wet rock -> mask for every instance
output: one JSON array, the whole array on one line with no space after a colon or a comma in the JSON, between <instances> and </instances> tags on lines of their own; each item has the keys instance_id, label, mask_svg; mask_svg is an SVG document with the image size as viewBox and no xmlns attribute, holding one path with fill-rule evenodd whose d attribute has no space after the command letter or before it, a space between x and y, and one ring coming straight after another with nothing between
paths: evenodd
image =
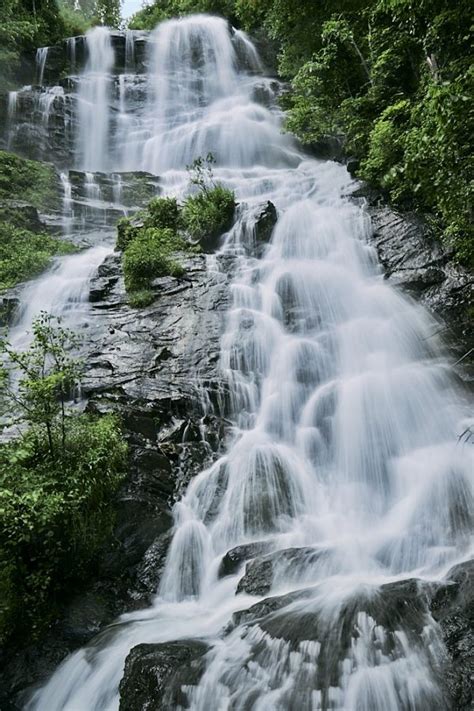
<instances>
[{"instance_id":1,"label":"wet rock","mask_svg":"<svg viewBox=\"0 0 474 711\"><path fill-rule=\"evenodd\" d=\"M149 547L144 556L143 560L140 564L137 573L137 593L146 597L148 601L158 590L159 584L164 568L170 545L172 541L172 530L170 529L157 538L155 542Z\"/></svg>"},{"instance_id":2,"label":"wet rock","mask_svg":"<svg viewBox=\"0 0 474 711\"><path fill-rule=\"evenodd\" d=\"M74 123L75 109L75 98L71 95L64 92L60 86L48 89L36 86L24 88L18 92L16 102L15 118L13 126L7 126L9 149L28 158L47 161L54 160L55 164L63 167L73 162L74 154L73 132L68 129Z\"/></svg>"},{"instance_id":3,"label":"wet rock","mask_svg":"<svg viewBox=\"0 0 474 711\"><path fill-rule=\"evenodd\" d=\"M65 43L64 45L49 46L44 68L43 81L43 85L53 85L58 83L63 75L67 71L68 65L68 61Z\"/></svg>"},{"instance_id":4,"label":"wet rock","mask_svg":"<svg viewBox=\"0 0 474 711\"><path fill-rule=\"evenodd\" d=\"M246 593L252 595L264 595L269 592L274 581L275 575L279 569L287 575L292 573L303 574L308 565L313 566L321 558L326 559L329 553L310 547L284 549L273 552L263 557L257 557L247 564L244 576L240 579L236 593Z\"/></svg>"},{"instance_id":5,"label":"wet rock","mask_svg":"<svg viewBox=\"0 0 474 711\"><path fill-rule=\"evenodd\" d=\"M141 310L130 309L127 302L118 255L112 255L105 260L91 286L98 300L93 302L82 353L87 369L84 382L84 395L88 398L87 411L99 413L113 412L121 417L130 452L129 475L117 498L115 535L103 550L98 566L98 580L80 592L87 602L80 610L75 600L65 601L64 612L41 641L2 659L0 708L22 709L25 688L42 681L67 655L122 613L147 605L157 589L171 538L172 506L191 478L215 460L225 438L226 424L219 406L225 389L219 367L220 340L229 299L229 278L224 274L208 273L204 256L194 255L187 261L187 280L169 279L160 285L153 305ZM209 394L209 400L201 401L202 391ZM210 434L204 442L202 427ZM109 281L104 292L104 281Z\"/></svg>"},{"instance_id":6,"label":"wet rock","mask_svg":"<svg viewBox=\"0 0 474 711\"><path fill-rule=\"evenodd\" d=\"M321 159L338 161L341 162L345 159L344 136L334 136L328 135L321 138L321 139L308 145L307 148L314 156Z\"/></svg>"},{"instance_id":7,"label":"wet rock","mask_svg":"<svg viewBox=\"0 0 474 711\"><path fill-rule=\"evenodd\" d=\"M126 659L124 673L120 686L120 711L166 711L187 706L188 697L183 687L197 684L204 670L204 656L209 647L204 643L193 639L159 644L142 644L133 648Z\"/></svg>"},{"instance_id":8,"label":"wet rock","mask_svg":"<svg viewBox=\"0 0 474 711\"><path fill-rule=\"evenodd\" d=\"M7 294L0 297L0 327L4 327L9 326L13 323L14 319L19 307L20 301L19 297Z\"/></svg>"},{"instance_id":9,"label":"wet rock","mask_svg":"<svg viewBox=\"0 0 474 711\"><path fill-rule=\"evenodd\" d=\"M247 563L245 574L239 582L236 593L246 593L250 595L256 595L261 596L266 594L270 591L273 580L273 567L271 558L262 558Z\"/></svg>"},{"instance_id":10,"label":"wet rock","mask_svg":"<svg viewBox=\"0 0 474 711\"><path fill-rule=\"evenodd\" d=\"M98 200L104 203L103 209L109 211L115 205L124 208L136 208L144 206L154 197L158 194L160 181L158 177L143 171L116 172L111 174L98 172L88 173L71 169L68 174L72 189L72 198L79 204L84 201L91 199Z\"/></svg>"},{"instance_id":11,"label":"wet rock","mask_svg":"<svg viewBox=\"0 0 474 711\"><path fill-rule=\"evenodd\" d=\"M348 158L346 162L346 166L349 173L352 177L356 176L360 166L360 162L358 159L352 158Z\"/></svg>"},{"instance_id":12,"label":"wet rock","mask_svg":"<svg viewBox=\"0 0 474 711\"><path fill-rule=\"evenodd\" d=\"M264 248L270 241L278 219L276 208L272 202L268 201L262 208L257 218L255 228L255 234L257 245L258 256L262 253Z\"/></svg>"},{"instance_id":13,"label":"wet rock","mask_svg":"<svg viewBox=\"0 0 474 711\"><path fill-rule=\"evenodd\" d=\"M219 567L218 576L222 577L235 574L243 564L246 561L267 552L271 547L271 543L265 541L261 542L255 542L238 546L228 551L223 558Z\"/></svg>"},{"instance_id":14,"label":"wet rock","mask_svg":"<svg viewBox=\"0 0 474 711\"><path fill-rule=\"evenodd\" d=\"M339 636L343 633L344 643L349 645L359 611L365 612L388 631L392 632L402 629L414 636L421 634L426 621L430 587L415 579L409 579L383 585L377 591L357 594L347 599L341 606L330 624L342 628L336 631ZM318 603L314 601L312 592L310 588L285 595L268 598L245 611L237 613L234 621L240 623L258 620L260 627L274 638L281 638L296 645L305 640L322 640L333 633L327 626L327 621L321 618Z\"/></svg>"},{"instance_id":15,"label":"wet rock","mask_svg":"<svg viewBox=\"0 0 474 711\"><path fill-rule=\"evenodd\" d=\"M253 624L265 619L269 616L300 600L304 600L311 596L311 591L302 590L289 593L284 595L268 597L245 610L240 610L233 614L232 618L231 627L246 624Z\"/></svg>"},{"instance_id":16,"label":"wet rock","mask_svg":"<svg viewBox=\"0 0 474 711\"><path fill-rule=\"evenodd\" d=\"M114 254L108 256L98 270L96 276L92 282L89 294L89 298L90 302L95 303L105 301L114 287L117 283L120 277L120 257Z\"/></svg>"},{"instance_id":17,"label":"wet rock","mask_svg":"<svg viewBox=\"0 0 474 711\"><path fill-rule=\"evenodd\" d=\"M448 663L445 670L445 682L450 694L453 704L452 708L458 711L467 711L473 708L474 699L473 692L474 656L474 559L454 567L447 575L448 584L439 587L431 601L431 613L440 626L448 657Z\"/></svg>"}]
</instances>

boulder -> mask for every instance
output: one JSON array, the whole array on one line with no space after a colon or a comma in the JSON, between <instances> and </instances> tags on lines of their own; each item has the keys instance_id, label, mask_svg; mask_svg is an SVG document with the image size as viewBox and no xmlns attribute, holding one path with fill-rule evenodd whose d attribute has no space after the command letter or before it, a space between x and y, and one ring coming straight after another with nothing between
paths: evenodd
<instances>
[{"instance_id":1,"label":"boulder","mask_svg":"<svg viewBox=\"0 0 474 711\"><path fill-rule=\"evenodd\" d=\"M257 256L261 256L265 247L270 241L278 219L277 211L274 204L269 201L264 205L263 205L257 217L255 228L255 235L257 246Z\"/></svg>"},{"instance_id":2,"label":"boulder","mask_svg":"<svg viewBox=\"0 0 474 711\"><path fill-rule=\"evenodd\" d=\"M254 595L264 595L269 592L274 581L276 573L280 572L286 576L295 573L299 576L308 566L312 566L320 560L326 560L330 552L310 547L302 547L279 550L262 557L256 557L247 564L244 576L240 580L236 592Z\"/></svg>"},{"instance_id":3,"label":"boulder","mask_svg":"<svg viewBox=\"0 0 474 711\"><path fill-rule=\"evenodd\" d=\"M141 644L133 648L126 659L124 673L120 686L120 711L166 711L187 706L187 695L184 687L198 684L204 670L204 656L209 648L205 643L195 640L180 640L180 641L157 644Z\"/></svg>"},{"instance_id":4,"label":"boulder","mask_svg":"<svg viewBox=\"0 0 474 711\"><path fill-rule=\"evenodd\" d=\"M264 541L262 542L255 542L238 546L228 551L224 556L219 567L218 576L221 577L236 574L245 561L267 552L271 547L271 543Z\"/></svg>"}]
</instances>

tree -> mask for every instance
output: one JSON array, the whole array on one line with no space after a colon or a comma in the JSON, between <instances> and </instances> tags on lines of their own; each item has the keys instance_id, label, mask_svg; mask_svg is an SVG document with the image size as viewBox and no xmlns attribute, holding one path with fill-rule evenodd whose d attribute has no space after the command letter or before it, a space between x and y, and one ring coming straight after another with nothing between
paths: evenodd
<instances>
[{"instance_id":1,"label":"tree","mask_svg":"<svg viewBox=\"0 0 474 711\"><path fill-rule=\"evenodd\" d=\"M50 457L54 459L64 456L67 436L68 401L79 386L82 368L80 360L70 354L71 348L77 345L77 339L71 331L62 327L59 320L43 311L33 324L33 339L29 349L17 352L6 340L0 340L0 352L5 357L0 372L0 387L10 407L20 411L17 419L28 424L33 432L38 434L37 440L39 447L45 433Z\"/></svg>"}]
</instances>

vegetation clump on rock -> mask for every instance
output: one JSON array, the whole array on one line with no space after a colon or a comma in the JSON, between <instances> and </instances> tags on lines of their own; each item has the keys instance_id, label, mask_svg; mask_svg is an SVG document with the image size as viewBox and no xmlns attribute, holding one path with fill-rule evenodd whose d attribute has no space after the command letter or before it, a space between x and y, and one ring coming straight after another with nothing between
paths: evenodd
<instances>
[{"instance_id":1,"label":"vegetation clump on rock","mask_svg":"<svg viewBox=\"0 0 474 711\"><path fill-rule=\"evenodd\" d=\"M23 158L7 151L0 151L0 201L20 201L31 205L45 212L49 209L55 209L60 205L59 191L59 181L54 167L50 164Z\"/></svg>"},{"instance_id":2,"label":"vegetation clump on rock","mask_svg":"<svg viewBox=\"0 0 474 711\"><path fill-rule=\"evenodd\" d=\"M0 293L22 281L33 277L45 269L53 256L70 253L75 250L73 245L49 233L39 217L38 209L45 211L58 209L59 203L59 186L56 172L51 165L22 158L6 151L0 151Z\"/></svg>"},{"instance_id":3,"label":"vegetation clump on rock","mask_svg":"<svg viewBox=\"0 0 474 711\"><path fill-rule=\"evenodd\" d=\"M153 279L165 276L179 277L186 273L178 254L211 249L216 246L216 241L232 224L236 206L234 192L214 182L212 171L213 157L209 154L206 159L198 158L189 169L191 176L190 182L198 191L187 196L182 205L173 197L154 198L145 210L130 218L122 218L117 225L117 249L121 251L125 284L131 305L138 308L150 305L154 298L152 287Z\"/></svg>"}]
</instances>

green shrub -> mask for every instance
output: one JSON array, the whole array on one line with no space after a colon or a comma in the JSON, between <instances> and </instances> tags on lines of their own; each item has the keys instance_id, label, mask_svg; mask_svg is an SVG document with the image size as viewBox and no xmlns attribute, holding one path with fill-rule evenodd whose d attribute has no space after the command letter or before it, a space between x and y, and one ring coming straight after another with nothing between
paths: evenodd
<instances>
[{"instance_id":1,"label":"green shrub","mask_svg":"<svg viewBox=\"0 0 474 711\"><path fill-rule=\"evenodd\" d=\"M125 280L126 291L140 291L148 288L154 278L167 275L178 276L184 273L183 267L172 258L172 253L186 248L186 242L172 230L147 227L140 230L137 236L128 244L123 257L123 265Z\"/></svg>"},{"instance_id":2,"label":"green shrub","mask_svg":"<svg viewBox=\"0 0 474 711\"><path fill-rule=\"evenodd\" d=\"M149 289L144 289L139 291L131 292L129 296L129 303L131 307L136 308L143 308L152 304L155 298L154 292Z\"/></svg>"},{"instance_id":3,"label":"green shrub","mask_svg":"<svg viewBox=\"0 0 474 711\"><path fill-rule=\"evenodd\" d=\"M116 248L120 251L124 251L128 245L135 237L138 233L140 228L132 224L131 220L127 217L123 217L118 220L117 225L117 233Z\"/></svg>"},{"instance_id":4,"label":"green shrub","mask_svg":"<svg viewBox=\"0 0 474 711\"><path fill-rule=\"evenodd\" d=\"M187 198L182 207L174 197L154 198L145 210L135 215L132 219L122 218L118 223L117 248L122 251L122 259L126 290L129 294L129 302L132 307L139 308L147 306L153 302L154 294L150 287L153 279L166 275L181 276L184 272L183 266L176 261L175 253L179 251L201 252L200 244L193 244L182 235L183 232L197 242L219 235L231 226L235 210L235 200L233 192L214 183L212 172L213 157L209 154L206 159L198 158L189 169L191 174L190 181L200 192Z\"/></svg>"},{"instance_id":5,"label":"green shrub","mask_svg":"<svg viewBox=\"0 0 474 711\"><path fill-rule=\"evenodd\" d=\"M384 110L376 122L369 136L368 155L361 165L360 172L361 176L370 182L375 183L388 190L394 191L404 187L403 183L405 139L410 113L410 103L406 100L402 100ZM397 197L402 197L400 192Z\"/></svg>"},{"instance_id":6,"label":"green shrub","mask_svg":"<svg viewBox=\"0 0 474 711\"><path fill-rule=\"evenodd\" d=\"M176 199L172 197L165 197L163 198L155 198L151 200L147 208L145 222L145 226L166 229L170 229L177 233L181 226L181 219L180 208Z\"/></svg>"},{"instance_id":7,"label":"green shrub","mask_svg":"<svg viewBox=\"0 0 474 711\"><path fill-rule=\"evenodd\" d=\"M60 189L58 177L53 166L39 161L28 160L6 151L0 151L0 201L19 201L32 205L40 210L57 209L60 205Z\"/></svg>"},{"instance_id":8,"label":"green shrub","mask_svg":"<svg viewBox=\"0 0 474 711\"><path fill-rule=\"evenodd\" d=\"M62 601L93 572L101 547L112 534L114 518L111 502L125 474L127 449L117 419L109 415L98 419L84 415L73 415L68 427L69 433L67 450L59 461L51 459L46 441L41 442L29 431L17 440L0 446L0 641L30 639L40 632L53 618ZM57 428L52 434L60 443L61 433Z\"/></svg>"},{"instance_id":9,"label":"green shrub","mask_svg":"<svg viewBox=\"0 0 474 711\"><path fill-rule=\"evenodd\" d=\"M194 195L189 196L184 202L182 215L184 227L193 240L199 240L215 237L229 229L232 224L236 206L234 193L220 184L210 189L204 189Z\"/></svg>"},{"instance_id":10,"label":"green shrub","mask_svg":"<svg viewBox=\"0 0 474 711\"><path fill-rule=\"evenodd\" d=\"M67 254L75 251L75 246L45 233L35 233L30 230L16 227L11 223L0 221L0 293L20 282L31 278L47 268L51 259L54 255Z\"/></svg>"},{"instance_id":11,"label":"green shrub","mask_svg":"<svg viewBox=\"0 0 474 711\"><path fill-rule=\"evenodd\" d=\"M59 15L64 27L64 37L70 37L85 34L91 26L91 22L78 7L72 7L64 2L58 2Z\"/></svg>"}]
</instances>

